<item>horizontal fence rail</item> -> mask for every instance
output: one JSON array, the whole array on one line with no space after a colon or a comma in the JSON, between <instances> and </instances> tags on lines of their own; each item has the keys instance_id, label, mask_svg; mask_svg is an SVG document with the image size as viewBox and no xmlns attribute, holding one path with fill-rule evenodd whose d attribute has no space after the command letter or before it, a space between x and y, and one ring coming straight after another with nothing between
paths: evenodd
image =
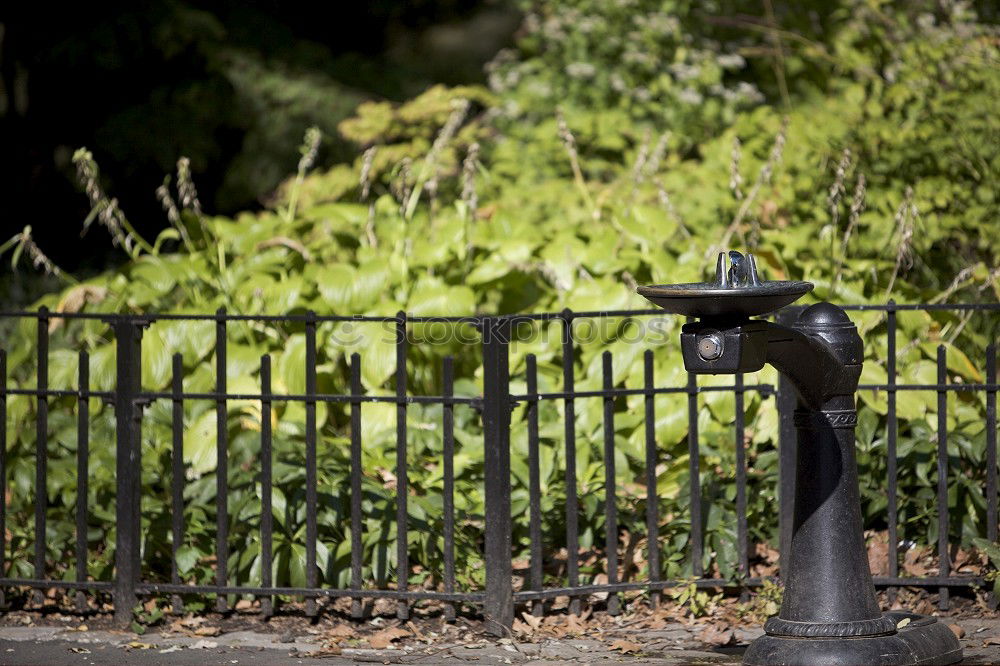
<instances>
[{"instance_id":1,"label":"horizontal fence rail","mask_svg":"<svg viewBox=\"0 0 1000 666\"><path fill-rule=\"evenodd\" d=\"M585 345L574 328L578 322L662 316L653 309L452 317L420 316L244 315L227 313L123 315L51 312L43 308L36 312L1 312L0 320L34 321L35 358L32 377L7 365L13 348L0 352L0 498L25 484L11 482L10 451L21 442L8 440L8 401L17 397L34 400L33 547L7 543L9 508L0 501L0 588L34 588L33 603L41 603L44 589L74 590L77 609L87 609L87 594L112 593L117 620L127 624L140 596L169 596L174 613L182 612L190 595L214 595L217 611L229 610L233 596L255 596L265 617L275 612L275 597L303 599L307 616L318 613L317 599L347 599L350 616L364 617L366 600L394 599L398 618L407 619L415 602L438 602L449 619L463 604L482 607L493 632L509 631L517 603L541 616L552 599L568 599L568 611L578 614L588 597L599 595L612 615L621 611L623 593L648 593L654 605L662 592L681 585L750 589L772 579L750 571L746 399L774 400L778 424L778 517L782 552L789 538L794 459L793 388L780 376L775 386L735 375L729 385L701 385L692 373L680 387L657 384L652 348L642 351L641 387L615 380L614 354L603 350L597 374L578 390L578 360ZM875 585L936 590L941 608L948 608L950 589L984 586L983 576L952 573L948 496L949 450L948 409L955 395L985 395L986 539L998 540L996 344L986 347L981 383L950 380L945 345L936 347L935 382L901 383L897 367L898 312L998 313L1000 304L910 305L845 305L848 311L886 313L886 382L861 384L858 391L885 392L887 575L875 575ZM903 392L932 392L937 403L935 486L937 576L900 576L899 395ZM721 393L733 395L732 432L735 454L736 574L726 578L706 569L706 507L699 398ZM688 578L666 576L660 500L657 471L664 455L656 434L657 398L683 397L685 405L688 515L681 517L689 526L684 545ZM190 470L185 458L186 410L194 403L207 403L214 416L214 580L190 580L182 564L193 503ZM277 410L302 407L301 436L295 439L303 477L303 522L286 546L304 552L304 585L274 585L277 441L289 436L274 430ZM414 497L409 476L418 470L411 410L435 408L434 436L440 441L440 523L440 572L433 588L414 582L414 567L426 568L429 562L413 560ZM214 327L214 386L191 388L182 352L170 355L167 388L143 389L143 332L161 322L204 322ZM259 376L256 391L232 377L227 351L235 327L268 324L292 326L303 339L302 390L275 390L274 355L265 352L251 362ZM341 391L319 380L318 367L332 362L317 342L319 326L344 324L379 325L391 331L394 367L390 392L364 389L365 349L344 355L345 381ZM75 489L72 554L72 571L51 558L47 545L53 516L48 488L53 441L52 417L66 430L62 410L75 410ZM643 474L635 523L644 527L646 571L641 581L624 558L616 421L631 412L641 414ZM90 353L78 351L76 388L50 388L53 321L106 327L115 343L113 388L95 388ZM149 487L142 474L144 453L157 448L142 435L154 409L169 417L168 468L162 470L169 550L165 570L156 569L143 549ZM319 487L331 439L336 441L348 476L337 489L347 504L336 508L347 559L342 585L320 584L321 527L320 518L334 496ZM443 356L434 369L438 394L414 394L411 329L420 326L471 326L476 332L475 351ZM100 525L114 544L95 543L87 534L99 522L90 499L92 454L109 442L94 440L95 400L114 408L114 525ZM588 501L578 473L578 451L593 439L601 460L601 531L588 551L598 553L605 582L584 581L580 502ZM246 539L245 500L232 505L233 493L247 491L231 478L233 464L251 465L261 506L251 542L258 548L255 583L233 583L232 529ZM373 579L363 573L377 564L365 560L365 526L375 512L365 486L381 474L394 506L379 519L394 537L394 576L388 575L388 551L378 555L383 572ZM467 452L469 433L457 436L456 415L476 429L483 515L456 515L456 450ZM392 469L366 469L365 405L395 406ZM520 325L558 327L558 368L542 381L536 353L514 353ZM543 511L542 442L560 445L565 505L556 517ZM522 552L512 513L512 426L527 449L526 515ZM479 582L459 581L455 565L457 548L482 549L485 573ZM235 403L254 410L257 454L248 458L245 438L231 426ZM599 401L601 425L597 432L580 434L578 420L589 401ZM482 381L480 394L457 395L459 361ZM106 580L93 580L87 569L100 548L102 558L114 551ZM540 428L542 410L560 414L562 439ZM339 409L340 429L324 432L318 420L318 410ZM527 554L524 575L519 578L512 562L519 551ZM792 322L799 308L786 308L777 319ZM557 573L549 566L557 550L565 556ZM31 562L14 559L31 550Z\"/></svg>"}]
</instances>

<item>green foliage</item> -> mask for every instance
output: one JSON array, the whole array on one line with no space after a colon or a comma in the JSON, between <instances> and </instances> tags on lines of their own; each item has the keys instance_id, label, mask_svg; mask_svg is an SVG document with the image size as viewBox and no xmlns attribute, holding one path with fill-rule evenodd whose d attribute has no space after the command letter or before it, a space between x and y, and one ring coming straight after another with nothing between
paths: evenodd
<instances>
[{"instance_id":1,"label":"green foliage","mask_svg":"<svg viewBox=\"0 0 1000 666\"><path fill-rule=\"evenodd\" d=\"M706 591L698 588L696 579L690 579L681 582L678 586L670 589L669 593L672 599L692 618L702 617L710 613L721 597L721 593L711 595Z\"/></svg>"},{"instance_id":2,"label":"green foliage","mask_svg":"<svg viewBox=\"0 0 1000 666\"><path fill-rule=\"evenodd\" d=\"M649 5L640 14L641 43L651 42L660 22L680 26L652 52L667 78L653 76L610 45L597 71L660 87L645 106L612 95L610 77L587 89L568 68L590 42L621 31L629 3L574 3L576 13L545 2L518 55L497 65L498 90L432 88L406 105L364 104L340 130L366 151L354 164L307 176L302 162L269 211L229 218L206 216L181 190L175 224L151 244L131 244L131 263L38 301L60 311L207 313L221 306L238 313L441 314L644 308L634 284L699 280L720 248L745 246L756 252L767 277L812 280L815 298L853 303L973 301L998 297L998 236L983 232L998 204L998 119L987 111L1000 89L995 31L961 16L911 17L912 11L850 0L830 9L824 41L785 53L787 104L740 110L707 37L694 29L687 4ZM680 386L687 380L675 345L678 321L656 318L577 320L576 389L600 389L600 353L612 351L615 386L642 385L642 351L652 348L657 385ZM699 400L698 417L706 538L704 568L736 575L734 397L713 391ZM950 379L981 383L983 350L1000 332L997 319L936 311L898 313L897 360L899 383L934 383L936 347L945 345ZM441 582L441 407L410 405L408 446L411 582L431 587ZM364 579L383 586L395 565L395 406L369 403L363 407ZM901 537L935 543L937 401L931 392L898 392ZM231 576L238 583L259 579L259 404L232 399L228 402ZM657 480L665 577L690 577L686 398L666 394L656 400ZM304 407L299 403L275 404L275 584L304 585ZM951 393L948 402L950 540L968 546L984 534L985 405L980 393ZM324 584L345 586L349 575L347 413L341 404L317 405L320 507L318 567ZM212 579L216 413L208 402L185 403L186 534L179 565L188 582ZM275 392L303 392L305 341L302 325L241 321L228 325L228 390L255 394L261 354L272 354ZM389 395L396 364L392 329L373 324L323 322L317 329L320 392L345 393L350 353L361 353L364 390ZM479 548L483 524L481 428L478 415L462 406L456 409L457 568L464 588L483 584ZM170 405L157 400L144 418L143 507L147 576L169 571ZM212 322L163 321L145 331L143 388L166 390L172 354L182 354L186 391L212 390L215 364ZM479 337L466 326L412 325L407 374L413 395L439 394L441 357L455 355L458 395L481 393ZM777 421L772 400L748 391L745 404L751 540L775 540ZM72 543L74 424L72 400L59 398L50 406L49 560L62 563ZM590 550L602 542L604 485L602 402L578 399L575 426L581 545ZM8 396L14 575L29 575L34 405L24 395ZM619 523L628 534L645 533L643 397L630 395L616 404L616 458ZM95 400L92 405L91 576L109 577L113 542L113 417ZM72 388L76 348L88 349L94 388L109 389L114 377L113 340L100 321L53 322L51 387ZM877 529L885 523L885 394L861 391L858 450L866 524ZM562 541L565 497L562 404L545 400L539 408L543 526L550 552ZM540 392L562 390L558 325L540 324L519 330L509 359L516 393L523 390L526 354L537 355ZM524 406L516 407L511 428L515 556L527 553L527 442ZM863 383L885 382L886 324L882 312L853 313L867 343ZM27 322L18 328L8 361L13 385L33 385L34 329ZM706 98L704 123L678 103L695 84ZM537 42L552 25L565 33L565 44ZM685 79L666 65L700 68L706 78ZM776 383L773 372L761 371L745 383ZM586 577L602 575L600 558L581 569ZM566 27L596 16L603 20L582 31ZM687 597L700 608L708 602L696 590ZM730 384L732 377L708 378L704 384ZM653 113L668 101L676 116Z\"/></svg>"},{"instance_id":3,"label":"green foliage","mask_svg":"<svg viewBox=\"0 0 1000 666\"><path fill-rule=\"evenodd\" d=\"M770 617L779 613L783 597L783 589L780 585L769 579L764 579L761 586L755 590L749 602L738 606L737 611L741 618L747 618L755 624L762 624Z\"/></svg>"},{"instance_id":4,"label":"green foliage","mask_svg":"<svg viewBox=\"0 0 1000 666\"><path fill-rule=\"evenodd\" d=\"M686 148L712 136L733 121L737 112L765 101L757 87L737 75L746 67L746 59L727 45L722 46L704 26L704 14L719 11L718 3L700 3L687 0L575 0L568 2L520 2L527 15L517 50L502 51L489 67L491 89L503 96L502 114L533 126L552 118L556 108L563 107L581 115L581 124L603 125L609 129L641 121L684 132L682 143Z\"/></svg>"}]
</instances>

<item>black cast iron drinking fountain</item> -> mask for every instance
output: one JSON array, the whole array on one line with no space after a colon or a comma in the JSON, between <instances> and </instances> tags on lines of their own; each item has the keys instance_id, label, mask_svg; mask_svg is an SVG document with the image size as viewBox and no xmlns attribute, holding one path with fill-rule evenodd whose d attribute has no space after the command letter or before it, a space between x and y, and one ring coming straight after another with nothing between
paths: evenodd
<instances>
[{"instance_id":1,"label":"black cast iron drinking fountain","mask_svg":"<svg viewBox=\"0 0 1000 666\"><path fill-rule=\"evenodd\" d=\"M813 288L812 283L797 281L761 281L752 254L720 253L715 282L640 287L637 292L668 312L698 319L682 327L681 344L685 367L691 373L718 374L754 372L769 363L789 379L799 397L793 420L798 434L792 540L782 570L784 594L779 614L765 622L765 635L750 643L743 660L747 665L863 665L952 664L962 659L961 645L949 628L935 618L903 612L880 612L864 546L855 454L856 392L863 362L863 341L844 310L827 302L806 307L790 328L752 317L767 314L795 301Z\"/></svg>"}]
</instances>

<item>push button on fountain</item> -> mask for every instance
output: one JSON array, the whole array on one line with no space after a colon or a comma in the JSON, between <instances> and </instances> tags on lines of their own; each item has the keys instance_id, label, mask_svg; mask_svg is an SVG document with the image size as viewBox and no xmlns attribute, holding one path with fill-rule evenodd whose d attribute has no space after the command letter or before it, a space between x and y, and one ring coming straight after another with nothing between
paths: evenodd
<instances>
[{"instance_id":1,"label":"push button on fountain","mask_svg":"<svg viewBox=\"0 0 1000 666\"><path fill-rule=\"evenodd\" d=\"M710 361L718 359L722 356L724 349L723 339L718 332L711 332L700 337L697 344L698 354L703 360Z\"/></svg>"}]
</instances>

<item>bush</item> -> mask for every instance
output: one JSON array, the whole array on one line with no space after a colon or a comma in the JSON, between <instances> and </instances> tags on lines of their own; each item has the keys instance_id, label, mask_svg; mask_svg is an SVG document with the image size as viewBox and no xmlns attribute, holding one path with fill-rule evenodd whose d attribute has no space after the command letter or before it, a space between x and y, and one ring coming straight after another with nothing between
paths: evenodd
<instances>
[{"instance_id":1,"label":"bush","mask_svg":"<svg viewBox=\"0 0 1000 666\"><path fill-rule=\"evenodd\" d=\"M846 0L821 12L820 31L783 37L782 70L737 63L730 48L757 49L774 28L701 30L692 3L543 3L529 18L523 43L493 66L494 90L433 88L405 105L364 104L340 130L365 150L353 164L306 176L316 137L270 211L228 219L201 214L189 176L181 174L180 207L167 201L174 225L151 244L138 242L100 189L90 188L98 221L111 228L133 257L128 265L39 300L57 311L206 313L222 306L239 313L473 314L645 307L635 284L702 280L720 249L745 246L757 254L769 278L812 280L815 298L853 303L970 301L999 297L996 234L982 233L998 203L998 119L989 110L1000 89L996 31L958 8L949 14ZM995 318L900 312L897 362L900 383L934 382L936 345L946 345L950 375L981 383L984 348L1000 329ZM698 413L707 522L706 569L736 575L732 394L708 393ZM900 520L905 538L932 544L937 539L931 466L938 407L930 393L899 393ZM439 408L413 406L410 433L412 582L437 583L441 570ZM949 443L953 542L967 546L985 533L983 398L963 393L949 400ZM291 403L275 414L276 584L304 585L302 407ZM257 578L259 407L236 400L229 402L232 578L241 583ZM684 397L665 396L657 401L658 474L666 577L687 576L687 453ZM185 408L188 524L183 569L187 580L210 579L214 515L214 411L191 400ZM333 405L320 407L320 565L324 584L344 585L348 576L346 413ZM393 407L365 406L365 577L377 581L393 564ZM659 385L682 385L684 378L675 343L677 321L662 319L661 336L630 343L637 321L605 327L574 358L580 390L599 388L599 353L612 351L616 385L641 385L641 350L658 346L654 368ZM241 323L229 326L229 390L257 392L260 354L273 354L276 391L303 391L304 335L295 325ZM455 509L461 517L458 566L464 586L481 584L481 429L474 413L458 409ZM214 370L211 323L155 324L144 337L144 389L164 390L172 353L183 353L186 391L210 389ZM166 571L170 413L158 402L144 423L145 563L154 577ZM751 538L775 541L776 421L771 404L751 393L747 399ZM357 330L345 345L342 326L323 324L318 330L320 391L344 392L349 353L363 352L365 390L388 394L395 354L378 330ZM13 575L29 575L33 406L25 396L9 396L7 425L12 477ZM50 558L61 564L72 543L74 429L70 402L53 400L49 454ZM602 415L599 400L579 401L576 424L582 546L596 548L603 525ZM619 404L616 435L622 535L644 534L641 397ZM885 395L861 391L858 436L866 524L884 525ZM102 323L76 321L53 330L52 388L73 386L75 349L89 349L93 383L106 390L113 378L112 344ZM561 407L546 402L541 410L543 508L550 551L561 544L563 483ZM480 393L479 349L453 344L414 344L409 361L412 393L436 394L442 355L457 355L458 394ZM111 414L94 402L90 543L111 543ZM540 391L561 389L559 337L537 335L512 346L511 370L521 382L527 352L538 356ZM525 415L518 409L512 434L517 557L526 552ZM885 381L885 323L878 312L854 316L866 341L864 384ZM25 323L7 360L16 386L33 384L34 331ZM105 545L89 574L106 579L112 556ZM746 381L775 383L773 372ZM584 575L600 573L600 559Z\"/></svg>"}]
</instances>

